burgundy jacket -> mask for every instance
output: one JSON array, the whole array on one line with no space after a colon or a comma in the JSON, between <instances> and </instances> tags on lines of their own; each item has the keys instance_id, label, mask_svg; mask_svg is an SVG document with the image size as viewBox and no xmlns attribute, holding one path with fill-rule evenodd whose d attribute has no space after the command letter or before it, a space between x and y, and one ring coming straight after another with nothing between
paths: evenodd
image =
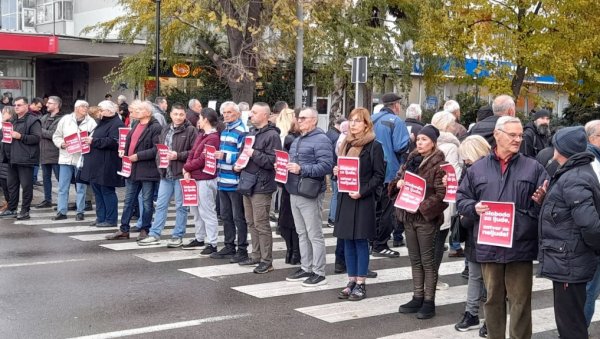
<instances>
[{"instance_id":1,"label":"burgundy jacket","mask_svg":"<svg viewBox=\"0 0 600 339\"><path fill-rule=\"evenodd\" d=\"M185 163L184 168L185 171L190 172L192 178L196 180L208 180L215 179L218 175L210 175L203 172L205 164L205 153L204 151L205 145L209 145L214 146L218 151L220 144L220 133L216 132L209 134L199 133Z\"/></svg>"}]
</instances>

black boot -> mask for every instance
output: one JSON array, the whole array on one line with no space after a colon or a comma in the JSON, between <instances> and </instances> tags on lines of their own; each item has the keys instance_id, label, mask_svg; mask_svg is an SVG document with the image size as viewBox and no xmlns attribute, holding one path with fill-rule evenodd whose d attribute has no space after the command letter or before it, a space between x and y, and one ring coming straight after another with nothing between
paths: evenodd
<instances>
[{"instance_id":1,"label":"black boot","mask_svg":"<svg viewBox=\"0 0 600 339\"><path fill-rule=\"evenodd\" d=\"M413 299L409 302L400 306L399 309L399 313L417 313L421 308L423 304L423 298L418 298L413 296Z\"/></svg>"},{"instance_id":2,"label":"black boot","mask_svg":"<svg viewBox=\"0 0 600 339\"><path fill-rule=\"evenodd\" d=\"M286 253L285 263L288 264L292 263L291 262L292 255L293 253L291 249L288 249Z\"/></svg>"},{"instance_id":3,"label":"black boot","mask_svg":"<svg viewBox=\"0 0 600 339\"><path fill-rule=\"evenodd\" d=\"M425 300L422 306L419 310L416 315L418 319L429 319L434 317L435 315L435 305L434 300Z\"/></svg>"},{"instance_id":4,"label":"black boot","mask_svg":"<svg viewBox=\"0 0 600 339\"><path fill-rule=\"evenodd\" d=\"M299 251L293 251L290 260L290 264L293 265L299 265L301 261L301 257Z\"/></svg>"}]
</instances>

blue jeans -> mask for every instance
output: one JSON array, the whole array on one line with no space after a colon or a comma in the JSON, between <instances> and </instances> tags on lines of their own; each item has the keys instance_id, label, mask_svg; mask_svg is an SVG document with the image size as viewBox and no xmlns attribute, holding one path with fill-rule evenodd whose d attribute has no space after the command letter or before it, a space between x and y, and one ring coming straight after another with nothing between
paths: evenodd
<instances>
[{"instance_id":1,"label":"blue jeans","mask_svg":"<svg viewBox=\"0 0 600 339\"><path fill-rule=\"evenodd\" d=\"M600 294L600 263L597 268L594 276L592 280L587 283L586 290L586 300L584 308L584 312L588 328L590 324L595 311L595 304L596 300Z\"/></svg>"},{"instance_id":2,"label":"blue jeans","mask_svg":"<svg viewBox=\"0 0 600 339\"><path fill-rule=\"evenodd\" d=\"M461 243L459 242L449 242L449 246L451 250L456 251L460 249L461 249Z\"/></svg>"},{"instance_id":3,"label":"blue jeans","mask_svg":"<svg viewBox=\"0 0 600 339\"><path fill-rule=\"evenodd\" d=\"M141 212L141 224L137 226L138 230L145 229L146 231L150 229L152 217L154 210L153 205L154 185L157 183L153 181L139 181L126 179L126 191L123 212L121 218L121 225L120 230L123 232L129 232L130 228L129 224L132 216L134 200L136 200L141 191L143 199L143 212Z\"/></svg>"},{"instance_id":4,"label":"blue jeans","mask_svg":"<svg viewBox=\"0 0 600 339\"><path fill-rule=\"evenodd\" d=\"M332 221L335 221L336 215L337 202L338 188L337 181L335 180L331 180L332 195L330 203L330 207L328 219Z\"/></svg>"},{"instance_id":5,"label":"blue jeans","mask_svg":"<svg viewBox=\"0 0 600 339\"><path fill-rule=\"evenodd\" d=\"M69 191L71 183L71 180L75 172L76 167L72 165L64 165L60 164L59 167L58 201L57 206L57 212L64 215L67 215L68 200L69 196ZM86 193L87 185L78 183L74 186L76 186L76 198L77 214L84 213L85 203L85 197Z\"/></svg>"},{"instance_id":6,"label":"blue jeans","mask_svg":"<svg viewBox=\"0 0 600 339\"><path fill-rule=\"evenodd\" d=\"M38 174L40 166L38 165L34 165L33 168L33 182L36 183L34 182L38 181Z\"/></svg>"},{"instance_id":7,"label":"blue jeans","mask_svg":"<svg viewBox=\"0 0 600 339\"><path fill-rule=\"evenodd\" d=\"M136 208L139 209L139 215L140 217L143 213L143 197L141 191L136 202L135 200L136 206ZM153 190L153 202L157 201L159 186L159 182L152 182L154 183ZM142 228L142 218L138 218L136 225L137 228L140 229Z\"/></svg>"},{"instance_id":8,"label":"blue jeans","mask_svg":"<svg viewBox=\"0 0 600 339\"><path fill-rule=\"evenodd\" d=\"M161 179L158 194L155 217L149 232L149 236L160 237L161 233L165 226L170 201L173 196L175 197L176 209L176 222L172 234L172 238L181 238L185 235L188 212L188 208L183 206L183 196L180 184L179 179L168 179Z\"/></svg>"},{"instance_id":9,"label":"blue jeans","mask_svg":"<svg viewBox=\"0 0 600 339\"><path fill-rule=\"evenodd\" d=\"M50 202L52 201L52 172L58 182L59 179L59 164L42 164L43 180L44 200Z\"/></svg>"},{"instance_id":10,"label":"blue jeans","mask_svg":"<svg viewBox=\"0 0 600 339\"><path fill-rule=\"evenodd\" d=\"M117 224L118 212L118 199L116 194L115 187L100 185L92 183L91 186L93 190L95 195L96 205L96 222L99 223L106 222L115 225Z\"/></svg>"},{"instance_id":11,"label":"blue jeans","mask_svg":"<svg viewBox=\"0 0 600 339\"><path fill-rule=\"evenodd\" d=\"M368 240L364 239L350 240L344 239L344 250L346 263L347 273L349 277L366 277L368 272L369 258L369 247Z\"/></svg>"}]
</instances>

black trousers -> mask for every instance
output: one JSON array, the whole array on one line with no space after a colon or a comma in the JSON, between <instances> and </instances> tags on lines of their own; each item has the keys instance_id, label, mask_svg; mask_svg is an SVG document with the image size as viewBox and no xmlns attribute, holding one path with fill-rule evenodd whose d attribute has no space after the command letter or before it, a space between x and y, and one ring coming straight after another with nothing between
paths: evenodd
<instances>
[{"instance_id":1,"label":"black trousers","mask_svg":"<svg viewBox=\"0 0 600 339\"><path fill-rule=\"evenodd\" d=\"M378 251L389 248L388 241L390 240L391 234L394 231L395 221L394 211L395 207L393 206L394 202L390 200L387 194L387 184L384 184L383 191L379 200L376 205L376 236L372 242L373 250Z\"/></svg>"},{"instance_id":2,"label":"black trousers","mask_svg":"<svg viewBox=\"0 0 600 339\"><path fill-rule=\"evenodd\" d=\"M16 211L19 201L20 195L19 191L21 187L23 191L21 213L29 213L33 194L33 166L13 165L9 165L7 179L9 194L8 210Z\"/></svg>"},{"instance_id":3,"label":"black trousers","mask_svg":"<svg viewBox=\"0 0 600 339\"><path fill-rule=\"evenodd\" d=\"M8 188L7 180L6 178L2 178L1 180L0 178L0 184L4 198L5 198L7 205L8 203L10 198L9 199L9 195L10 197Z\"/></svg>"},{"instance_id":4,"label":"black trousers","mask_svg":"<svg viewBox=\"0 0 600 339\"><path fill-rule=\"evenodd\" d=\"M588 338L588 334L586 321L584 313L584 307L586 299L586 283L568 284L557 282L553 282L554 308L555 319L560 338L563 339L575 339Z\"/></svg>"}]
</instances>

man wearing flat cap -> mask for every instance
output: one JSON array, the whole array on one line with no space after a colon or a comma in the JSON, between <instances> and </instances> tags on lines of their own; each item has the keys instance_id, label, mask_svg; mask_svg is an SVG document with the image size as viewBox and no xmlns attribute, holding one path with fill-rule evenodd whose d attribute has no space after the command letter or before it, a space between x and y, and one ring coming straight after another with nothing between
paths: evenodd
<instances>
[{"instance_id":1,"label":"man wearing flat cap","mask_svg":"<svg viewBox=\"0 0 600 339\"><path fill-rule=\"evenodd\" d=\"M387 185L395 178L396 174L405 160L409 147L410 141L409 134L404 121L398 116L402 110L400 101L402 98L394 93L386 93L381 97L381 101L384 106L380 111L372 116L376 138L383 146L384 154L384 159L386 163L386 172L384 183L383 192L387 192ZM376 212L377 219L376 226L376 238L373 239L372 252L374 256L393 257L399 257L399 252L389 249L388 242L391 234L394 229L395 219L393 216L393 202L388 198L387 194L384 193L379 195ZM398 233L396 237L400 236L403 229L402 225L398 225ZM402 243L403 239L397 238L394 240Z\"/></svg>"},{"instance_id":2,"label":"man wearing flat cap","mask_svg":"<svg viewBox=\"0 0 600 339\"><path fill-rule=\"evenodd\" d=\"M524 130L524 135L520 151L524 155L532 157L536 157L541 150L549 146L550 138L551 138L550 123L551 116L550 111L543 109L537 111L533 114L532 121L525 125Z\"/></svg>"}]
</instances>

